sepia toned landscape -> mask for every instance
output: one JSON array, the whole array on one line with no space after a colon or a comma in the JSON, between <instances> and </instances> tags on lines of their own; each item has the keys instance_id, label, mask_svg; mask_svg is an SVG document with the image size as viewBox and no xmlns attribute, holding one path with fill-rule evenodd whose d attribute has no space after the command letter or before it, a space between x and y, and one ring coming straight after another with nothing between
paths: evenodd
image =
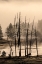
<instances>
[{"instance_id":1,"label":"sepia toned landscape","mask_svg":"<svg viewBox=\"0 0 42 64\"><path fill-rule=\"evenodd\" d=\"M36 0L38 1L35 0L31 0L33 1L29 0L22 0L24 1L18 0L19 1L15 0L0 0L0 64L42 64L42 1L40 0Z\"/></svg>"}]
</instances>

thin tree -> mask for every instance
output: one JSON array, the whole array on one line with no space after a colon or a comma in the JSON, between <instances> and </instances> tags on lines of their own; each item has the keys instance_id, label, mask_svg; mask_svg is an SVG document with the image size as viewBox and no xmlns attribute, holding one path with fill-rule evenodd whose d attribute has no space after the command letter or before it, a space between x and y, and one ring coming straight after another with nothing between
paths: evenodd
<instances>
[{"instance_id":1,"label":"thin tree","mask_svg":"<svg viewBox=\"0 0 42 64\"><path fill-rule=\"evenodd\" d=\"M28 36L29 38L29 23L28 21L27 32L27 41L26 39L27 43L27 58L29 54L28 52L28 48L29 40Z\"/></svg>"},{"instance_id":2,"label":"thin tree","mask_svg":"<svg viewBox=\"0 0 42 64\"><path fill-rule=\"evenodd\" d=\"M29 52L31 56L31 50L32 38L32 32L31 30L31 34L30 45L30 52Z\"/></svg>"},{"instance_id":3,"label":"thin tree","mask_svg":"<svg viewBox=\"0 0 42 64\"><path fill-rule=\"evenodd\" d=\"M16 55L16 36L15 38L15 57Z\"/></svg>"},{"instance_id":4,"label":"thin tree","mask_svg":"<svg viewBox=\"0 0 42 64\"><path fill-rule=\"evenodd\" d=\"M18 41L18 48L20 45L19 56L21 56L21 47L20 36L20 13L19 15L19 23L18 34L18 38L19 36Z\"/></svg>"},{"instance_id":5,"label":"thin tree","mask_svg":"<svg viewBox=\"0 0 42 64\"><path fill-rule=\"evenodd\" d=\"M1 40L3 36L2 29L1 25L0 24L0 38Z\"/></svg>"},{"instance_id":6,"label":"thin tree","mask_svg":"<svg viewBox=\"0 0 42 64\"><path fill-rule=\"evenodd\" d=\"M37 38L36 27L35 30L35 34L36 46L37 56L38 58L38 47L37 44L38 46L37 42Z\"/></svg>"},{"instance_id":7,"label":"thin tree","mask_svg":"<svg viewBox=\"0 0 42 64\"><path fill-rule=\"evenodd\" d=\"M27 30L26 40L27 44L27 58L28 56L28 28Z\"/></svg>"},{"instance_id":8,"label":"thin tree","mask_svg":"<svg viewBox=\"0 0 42 64\"><path fill-rule=\"evenodd\" d=\"M11 40L9 44L10 48L10 53L9 57L11 58L12 46L12 42Z\"/></svg>"},{"instance_id":9,"label":"thin tree","mask_svg":"<svg viewBox=\"0 0 42 64\"><path fill-rule=\"evenodd\" d=\"M26 55L26 40L25 42L25 57ZM25 18L25 31L26 29L26 16Z\"/></svg>"},{"instance_id":10,"label":"thin tree","mask_svg":"<svg viewBox=\"0 0 42 64\"><path fill-rule=\"evenodd\" d=\"M16 55L16 33L15 35L16 27L15 23L16 21L16 17L15 15L14 22L14 37L15 49L15 57Z\"/></svg>"},{"instance_id":11,"label":"thin tree","mask_svg":"<svg viewBox=\"0 0 42 64\"><path fill-rule=\"evenodd\" d=\"M32 36L34 28L34 19L33 21L31 33L30 45L30 51L29 52L31 56L31 48L32 40Z\"/></svg>"}]
</instances>

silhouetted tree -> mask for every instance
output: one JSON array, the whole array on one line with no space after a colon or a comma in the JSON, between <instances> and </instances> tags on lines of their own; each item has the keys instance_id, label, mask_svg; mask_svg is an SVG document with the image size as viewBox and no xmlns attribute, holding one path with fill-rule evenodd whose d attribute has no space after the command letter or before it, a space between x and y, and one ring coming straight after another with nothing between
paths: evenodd
<instances>
[{"instance_id":1,"label":"silhouetted tree","mask_svg":"<svg viewBox=\"0 0 42 64\"><path fill-rule=\"evenodd\" d=\"M0 24L0 38L1 40L3 36L2 29L1 25Z\"/></svg>"},{"instance_id":2,"label":"silhouetted tree","mask_svg":"<svg viewBox=\"0 0 42 64\"><path fill-rule=\"evenodd\" d=\"M14 32L13 25L10 23L6 30L6 33L9 38L13 38L14 34Z\"/></svg>"},{"instance_id":3,"label":"silhouetted tree","mask_svg":"<svg viewBox=\"0 0 42 64\"><path fill-rule=\"evenodd\" d=\"M28 28L27 30L26 38L27 48L27 58L28 56Z\"/></svg>"},{"instance_id":4,"label":"silhouetted tree","mask_svg":"<svg viewBox=\"0 0 42 64\"><path fill-rule=\"evenodd\" d=\"M15 38L15 57L16 55L16 36Z\"/></svg>"},{"instance_id":5,"label":"silhouetted tree","mask_svg":"<svg viewBox=\"0 0 42 64\"><path fill-rule=\"evenodd\" d=\"M36 45L37 57L38 55L38 48L37 39L36 28L35 29L35 35Z\"/></svg>"}]
</instances>

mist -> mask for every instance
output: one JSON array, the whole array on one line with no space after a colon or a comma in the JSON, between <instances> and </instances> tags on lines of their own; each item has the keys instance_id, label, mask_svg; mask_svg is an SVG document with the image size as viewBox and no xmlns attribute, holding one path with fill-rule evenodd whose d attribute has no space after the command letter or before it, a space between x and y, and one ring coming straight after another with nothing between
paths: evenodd
<instances>
[{"instance_id":1,"label":"mist","mask_svg":"<svg viewBox=\"0 0 42 64\"><path fill-rule=\"evenodd\" d=\"M26 15L27 21L28 22L29 22L29 18L30 18L30 22L32 22L34 18L35 15L35 20L34 20L36 24L40 18L41 20L42 18L42 1L40 1L36 0L38 1L33 0L35 1L31 0L33 1L29 0L28 1L26 0L22 0L24 1L18 0L19 1L15 0L14 1L12 0L0 0L0 23L2 27L3 32L5 32L6 29L9 24L10 23L14 24L14 20L15 14L16 16L18 12L18 15L20 11L21 13L21 19L23 23Z\"/></svg>"}]
</instances>

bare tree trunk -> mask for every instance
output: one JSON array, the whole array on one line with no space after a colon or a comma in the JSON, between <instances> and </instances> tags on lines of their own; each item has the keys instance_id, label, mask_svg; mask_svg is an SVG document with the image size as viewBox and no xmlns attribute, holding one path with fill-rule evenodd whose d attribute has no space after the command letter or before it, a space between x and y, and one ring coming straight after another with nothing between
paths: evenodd
<instances>
[{"instance_id":1,"label":"bare tree trunk","mask_svg":"<svg viewBox=\"0 0 42 64\"><path fill-rule=\"evenodd\" d=\"M36 39L36 44L37 56L38 58L38 51L37 40L37 36Z\"/></svg>"},{"instance_id":2,"label":"bare tree trunk","mask_svg":"<svg viewBox=\"0 0 42 64\"><path fill-rule=\"evenodd\" d=\"M38 45L37 47L38 43L37 45L37 39L36 28L35 29L35 34L36 46L37 56L38 58Z\"/></svg>"},{"instance_id":3,"label":"bare tree trunk","mask_svg":"<svg viewBox=\"0 0 42 64\"><path fill-rule=\"evenodd\" d=\"M20 48L19 52L19 56L21 56L21 47L20 36L20 14L19 17L19 44Z\"/></svg>"},{"instance_id":4,"label":"bare tree trunk","mask_svg":"<svg viewBox=\"0 0 42 64\"><path fill-rule=\"evenodd\" d=\"M15 38L15 57L16 55L16 36Z\"/></svg>"},{"instance_id":5,"label":"bare tree trunk","mask_svg":"<svg viewBox=\"0 0 42 64\"><path fill-rule=\"evenodd\" d=\"M25 57L26 55L26 41L25 43Z\"/></svg>"},{"instance_id":6,"label":"bare tree trunk","mask_svg":"<svg viewBox=\"0 0 42 64\"><path fill-rule=\"evenodd\" d=\"M28 56L28 28L27 31L27 37L26 35L27 39L26 38L27 41L27 58Z\"/></svg>"}]
</instances>

